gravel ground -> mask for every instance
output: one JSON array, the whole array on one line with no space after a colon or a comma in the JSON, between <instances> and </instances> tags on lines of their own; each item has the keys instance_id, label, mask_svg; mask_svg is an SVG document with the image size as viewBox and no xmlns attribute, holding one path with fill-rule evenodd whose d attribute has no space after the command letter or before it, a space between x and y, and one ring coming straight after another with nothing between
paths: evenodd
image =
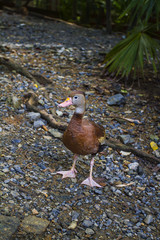
<instances>
[{"instance_id":1,"label":"gravel ground","mask_svg":"<svg viewBox=\"0 0 160 240\"><path fill-rule=\"evenodd\" d=\"M104 152L96 156L96 162L94 168L94 177L103 180L104 187L100 189L88 187L80 184L87 176L89 172L89 164L90 156L80 157L77 166L78 173L76 179L66 179L62 180L60 175L55 175L46 168L50 167L55 171L69 168L72 164L73 154L65 148L59 137L60 133L56 130L50 128L45 120L40 118L39 114L35 114L27 111L25 104L20 102L25 93L31 90L37 94L41 106L50 114L53 110L53 104L64 100L69 89L81 88L87 92L87 110L86 115L104 126L109 137L118 138L137 148L153 154L159 155L158 149L154 152L150 146L151 141L155 143L160 147L159 132L160 126L159 121L158 98L155 94L150 100L143 90L125 90L120 84L114 85L111 78L102 79L99 77L103 66L103 53L108 50L121 38L117 35L108 36L101 30L88 29L60 22L50 21L29 17L24 18L19 15L11 15L1 12L0 25L0 43L3 55L19 63L32 72L38 72L53 81L53 86L45 89L36 85L28 79L14 71L10 71L3 66L0 66L0 176L0 195L1 199L0 206L1 213L0 218L0 229L2 233L0 239L62 239L66 240L75 239L126 239L160 239L160 164L151 164L145 159L140 159L132 154L114 151L110 148L106 148ZM62 121L67 122L73 113L72 107L65 109L57 109L56 114ZM108 99L117 93L124 94L125 101L111 105L107 104ZM121 119L108 118L109 114L138 120L141 124L130 123ZM50 133L44 129L43 124L49 129Z\"/></svg>"}]
</instances>

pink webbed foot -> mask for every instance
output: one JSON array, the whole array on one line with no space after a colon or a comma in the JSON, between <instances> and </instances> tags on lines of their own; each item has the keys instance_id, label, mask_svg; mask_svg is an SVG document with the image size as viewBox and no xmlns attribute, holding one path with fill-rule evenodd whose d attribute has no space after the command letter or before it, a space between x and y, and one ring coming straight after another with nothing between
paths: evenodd
<instances>
[{"instance_id":1,"label":"pink webbed foot","mask_svg":"<svg viewBox=\"0 0 160 240\"><path fill-rule=\"evenodd\" d=\"M65 178L69 177L70 178L75 178L76 177L76 173L77 173L76 169L73 170L72 168L71 170L65 171L59 171L55 173L58 174L62 174L62 176L63 174L62 179Z\"/></svg>"},{"instance_id":2,"label":"pink webbed foot","mask_svg":"<svg viewBox=\"0 0 160 240\"><path fill-rule=\"evenodd\" d=\"M62 179L65 178L69 177L70 178L75 178L76 176L77 170L75 168L76 161L77 159L77 155L74 155L74 159L73 164L70 170L66 171L59 171L54 174L62 174L62 176L63 174Z\"/></svg>"},{"instance_id":3,"label":"pink webbed foot","mask_svg":"<svg viewBox=\"0 0 160 240\"><path fill-rule=\"evenodd\" d=\"M102 186L95 182L92 178L88 177L88 178L84 180L81 184L87 185L91 187L95 187L93 186L100 187L101 189Z\"/></svg>"}]
</instances>

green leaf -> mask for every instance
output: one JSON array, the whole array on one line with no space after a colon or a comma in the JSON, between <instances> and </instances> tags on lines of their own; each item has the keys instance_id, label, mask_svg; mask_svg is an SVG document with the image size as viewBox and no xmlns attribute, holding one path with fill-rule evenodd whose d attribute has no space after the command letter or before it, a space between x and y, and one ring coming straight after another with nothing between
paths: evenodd
<instances>
[{"instance_id":1,"label":"green leaf","mask_svg":"<svg viewBox=\"0 0 160 240\"><path fill-rule=\"evenodd\" d=\"M129 92L127 90L123 89L121 89L121 93L123 93L127 94Z\"/></svg>"}]
</instances>

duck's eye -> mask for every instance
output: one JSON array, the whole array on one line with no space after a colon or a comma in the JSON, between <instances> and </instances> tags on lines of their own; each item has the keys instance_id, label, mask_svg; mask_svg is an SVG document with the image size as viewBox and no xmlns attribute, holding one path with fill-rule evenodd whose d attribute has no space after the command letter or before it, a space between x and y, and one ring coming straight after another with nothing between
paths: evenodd
<instances>
[{"instance_id":1,"label":"duck's eye","mask_svg":"<svg viewBox=\"0 0 160 240\"><path fill-rule=\"evenodd\" d=\"M75 96L74 95L74 99L77 99L79 97Z\"/></svg>"}]
</instances>

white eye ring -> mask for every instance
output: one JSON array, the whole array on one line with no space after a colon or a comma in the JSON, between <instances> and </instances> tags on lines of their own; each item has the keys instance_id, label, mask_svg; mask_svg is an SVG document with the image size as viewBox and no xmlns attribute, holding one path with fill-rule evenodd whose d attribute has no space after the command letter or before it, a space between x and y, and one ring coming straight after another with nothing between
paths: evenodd
<instances>
[{"instance_id":1,"label":"white eye ring","mask_svg":"<svg viewBox=\"0 0 160 240\"><path fill-rule=\"evenodd\" d=\"M75 96L74 95L74 99L77 99L79 97Z\"/></svg>"}]
</instances>

